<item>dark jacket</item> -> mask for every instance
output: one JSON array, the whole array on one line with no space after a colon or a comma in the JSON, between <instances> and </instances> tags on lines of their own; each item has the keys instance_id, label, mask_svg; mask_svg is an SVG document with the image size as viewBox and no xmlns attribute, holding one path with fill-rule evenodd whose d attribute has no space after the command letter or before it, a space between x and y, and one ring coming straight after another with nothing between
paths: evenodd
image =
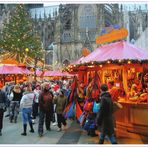
<instances>
[{"instance_id":1,"label":"dark jacket","mask_svg":"<svg viewBox=\"0 0 148 148\"><path fill-rule=\"evenodd\" d=\"M53 112L53 96L52 92L49 91L45 92L44 91L42 92L41 93L39 97L39 109L43 112L50 112L52 116Z\"/></svg>"},{"instance_id":2,"label":"dark jacket","mask_svg":"<svg viewBox=\"0 0 148 148\"><path fill-rule=\"evenodd\" d=\"M22 91L19 93L18 93L14 91L13 92L13 97L12 101L19 101L19 103L22 97L23 92Z\"/></svg>"},{"instance_id":3,"label":"dark jacket","mask_svg":"<svg viewBox=\"0 0 148 148\"><path fill-rule=\"evenodd\" d=\"M7 105L8 99L6 93L2 90L0 88L0 109L5 110L5 108Z\"/></svg>"},{"instance_id":4,"label":"dark jacket","mask_svg":"<svg viewBox=\"0 0 148 148\"><path fill-rule=\"evenodd\" d=\"M62 114L66 106L67 98L64 96L57 96L59 97L55 97L54 100L54 104L56 104L56 107L55 112L58 114Z\"/></svg>"},{"instance_id":5,"label":"dark jacket","mask_svg":"<svg viewBox=\"0 0 148 148\"><path fill-rule=\"evenodd\" d=\"M98 114L97 122L98 126L100 126L101 133L108 135L112 135L114 133L113 118L112 114L113 112L113 103L111 98L111 94L110 96L109 92L102 92L100 96L101 100L100 106L100 110Z\"/></svg>"}]
</instances>

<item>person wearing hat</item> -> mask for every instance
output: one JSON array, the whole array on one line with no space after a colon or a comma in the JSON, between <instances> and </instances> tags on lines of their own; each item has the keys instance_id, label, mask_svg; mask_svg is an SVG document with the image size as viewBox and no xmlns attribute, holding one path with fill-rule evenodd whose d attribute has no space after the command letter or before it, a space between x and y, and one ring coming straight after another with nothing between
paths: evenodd
<instances>
[{"instance_id":1,"label":"person wearing hat","mask_svg":"<svg viewBox=\"0 0 148 148\"><path fill-rule=\"evenodd\" d=\"M11 95L12 99L10 105L10 123L14 122L13 121L13 119L15 123L17 123L17 119L19 111L19 107L20 101L22 97L22 90L21 90L19 85L15 85L10 95Z\"/></svg>"},{"instance_id":2,"label":"person wearing hat","mask_svg":"<svg viewBox=\"0 0 148 148\"><path fill-rule=\"evenodd\" d=\"M2 90L3 86L0 82L0 136L2 136L3 120L3 116L5 111L6 111L7 101L8 100L7 97L6 93Z\"/></svg>"}]
</instances>

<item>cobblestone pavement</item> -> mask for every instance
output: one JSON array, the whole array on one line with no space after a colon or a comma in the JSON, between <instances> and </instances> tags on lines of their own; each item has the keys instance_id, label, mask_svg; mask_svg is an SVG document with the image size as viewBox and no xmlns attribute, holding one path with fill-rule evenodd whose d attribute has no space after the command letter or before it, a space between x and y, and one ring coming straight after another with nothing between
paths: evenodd
<instances>
[{"instance_id":1,"label":"cobblestone pavement","mask_svg":"<svg viewBox=\"0 0 148 148\"><path fill-rule=\"evenodd\" d=\"M86 131L83 130L76 121L67 120L68 125L68 129L66 130L62 130L61 132L57 132L57 126L51 126L51 131L46 131L44 127L44 133L43 137L39 137L38 134L37 130L38 128L38 120L36 120L36 122L34 125L35 133L30 133L29 131L30 129L28 124L27 131L27 136L21 136L22 128L22 127L21 112L19 115L18 122L16 123L10 123L8 117L4 117L4 127L2 133L4 135L0 136L0 144L93 144L93 145L98 143L98 137L91 137L87 135ZM144 141L142 139L139 135L137 135L130 133L130 135L133 138L127 138L130 136L125 131L118 131L117 134L117 139L119 144L148 144L148 139ZM110 144L108 140L105 140L105 144Z\"/></svg>"}]
</instances>

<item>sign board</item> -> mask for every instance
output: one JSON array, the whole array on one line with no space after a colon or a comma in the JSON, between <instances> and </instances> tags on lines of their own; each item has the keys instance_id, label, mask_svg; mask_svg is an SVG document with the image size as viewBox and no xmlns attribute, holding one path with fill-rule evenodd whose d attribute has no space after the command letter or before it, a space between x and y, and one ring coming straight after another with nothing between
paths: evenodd
<instances>
[{"instance_id":1,"label":"sign board","mask_svg":"<svg viewBox=\"0 0 148 148\"><path fill-rule=\"evenodd\" d=\"M110 32L107 34L105 34L101 36L96 37L96 44L102 44L115 41L123 39L127 37L128 35L128 30L124 28L120 28L122 29L114 29Z\"/></svg>"}]
</instances>

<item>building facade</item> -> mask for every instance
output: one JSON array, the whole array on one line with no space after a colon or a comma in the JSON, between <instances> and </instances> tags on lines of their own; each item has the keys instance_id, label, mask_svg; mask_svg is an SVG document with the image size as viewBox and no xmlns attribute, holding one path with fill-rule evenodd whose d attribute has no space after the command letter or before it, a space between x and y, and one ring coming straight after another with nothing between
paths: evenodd
<instances>
[{"instance_id":1,"label":"building facade","mask_svg":"<svg viewBox=\"0 0 148 148\"><path fill-rule=\"evenodd\" d=\"M123 19L122 12L120 9L118 4L67 4L65 5L59 5L58 8L58 12L56 8L52 15L46 15L47 13L47 9L48 8L44 9L44 16L43 18L43 13L40 13L40 18L36 15L34 15L35 27L36 29L39 33L42 39L43 47L48 50L53 50L53 52L51 52L47 53L47 56L53 54L54 58L52 60L53 64L56 63L62 63L66 60L73 61L81 57L81 50L85 47L92 51L97 47L95 40L97 35L100 35L101 30L105 27L108 27L113 24L118 24L123 27ZM56 45L51 48L50 48L52 44ZM36 11L37 13L37 8ZM47 61L50 62L52 61Z\"/></svg>"},{"instance_id":2,"label":"building facade","mask_svg":"<svg viewBox=\"0 0 148 148\"><path fill-rule=\"evenodd\" d=\"M124 27L128 29L129 35L126 40L130 42L132 41L136 41L141 35L144 30L146 30L148 23L148 16L147 5L144 5L144 7L132 5L128 6L116 4L66 4L64 5L53 6L45 7L37 7L35 4L33 8L29 6L29 10L34 23L33 27L34 31L38 32L40 36L42 41L42 45L45 50L45 63L55 65L59 63L61 64L65 61L74 61L78 59L82 56L81 52L83 48L87 48L92 52L97 46L95 40L97 35L101 35L101 30L104 28L117 23L120 27ZM4 4L5 5L0 5L0 11L1 15L0 22L3 22L4 18L8 18L11 10L12 6Z\"/></svg>"}]
</instances>

